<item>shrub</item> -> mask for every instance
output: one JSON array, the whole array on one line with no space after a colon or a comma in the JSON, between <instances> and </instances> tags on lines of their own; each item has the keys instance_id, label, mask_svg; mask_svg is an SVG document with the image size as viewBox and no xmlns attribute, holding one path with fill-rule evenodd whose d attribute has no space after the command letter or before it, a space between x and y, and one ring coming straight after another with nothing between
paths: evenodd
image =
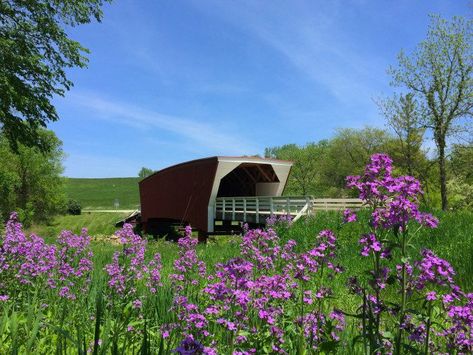
<instances>
[{"instance_id":1,"label":"shrub","mask_svg":"<svg viewBox=\"0 0 473 355\"><path fill-rule=\"evenodd\" d=\"M71 215L80 215L81 213L81 203L75 200L71 199L68 201L67 208L67 213Z\"/></svg>"},{"instance_id":2,"label":"shrub","mask_svg":"<svg viewBox=\"0 0 473 355\"><path fill-rule=\"evenodd\" d=\"M447 185L450 197L449 203L452 209L465 209L473 207L473 185L466 183L462 178L458 177L454 177L448 181Z\"/></svg>"}]
</instances>

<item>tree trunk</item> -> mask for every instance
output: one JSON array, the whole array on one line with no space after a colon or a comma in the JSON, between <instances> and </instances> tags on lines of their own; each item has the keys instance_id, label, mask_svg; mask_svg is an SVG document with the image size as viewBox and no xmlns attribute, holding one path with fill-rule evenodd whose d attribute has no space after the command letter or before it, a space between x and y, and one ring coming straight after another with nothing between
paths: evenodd
<instances>
[{"instance_id":1,"label":"tree trunk","mask_svg":"<svg viewBox=\"0 0 473 355\"><path fill-rule=\"evenodd\" d=\"M438 143L439 155L439 166L440 178L441 198L441 202L442 210L446 211L448 206L447 193L446 175L445 154L445 140L441 138L440 138Z\"/></svg>"}]
</instances>

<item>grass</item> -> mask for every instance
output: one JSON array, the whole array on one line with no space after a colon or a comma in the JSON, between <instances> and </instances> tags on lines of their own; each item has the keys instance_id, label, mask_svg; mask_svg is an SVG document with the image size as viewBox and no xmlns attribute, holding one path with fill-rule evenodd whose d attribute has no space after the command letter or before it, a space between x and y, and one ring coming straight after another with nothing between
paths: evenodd
<instances>
[{"instance_id":1,"label":"grass","mask_svg":"<svg viewBox=\"0 0 473 355\"><path fill-rule=\"evenodd\" d=\"M83 209L115 209L115 201L119 201L119 209L136 209L139 205L139 194L138 183L140 179L137 177L130 177L126 178L66 178L65 187L65 191L68 198L76 200L80 202Z\"/></svg>"},{"instance_id":2,"label":"grass","mask_svg":"<svg viewBox=\"0 0 473 355\"><path fill-rule=\"evenodd\" d=\"M110 236L116 231L115 224L116 222L127 215L127 213L113 213L91 212L83 212L82 214L77 216L71 215L64 215L56 216L50 224L33 225L26 233L34 233L46 239L48 242L53 241L60 232L65 229L70 230L75 233L80 233L82 228L87 228L89 235L93 236L104 235Z\"/></svg>"},{"instance_id":3,"label":"grass","mask_svg":"<svg viewBox=\"0 0 473 355\"><path fill-rule=\"evenodd\" d=\"M473 292L473 212L467 211L453 212L437 212L436 214L440 221L438 228L433 230L423 229L414 241L415 250L426 248L433 250L436 254L450 262L457 272L457 283L466 290ZM313 218L296 222L288 231L280 231L280 238L297 240L300 250L308 250L313 243L315 237L322 229L333 229L338 237L340 262L347 270L346 274L355 274L365 267L360 263L358 239L364 231L363 223L345 224L341 223L341 215L336 212L320 212ZM56 217L50 225L36 225L29 229L27 233L35 233L45 238L48 242L52 242L62 229L68 229L78 234L83 227L87 227L89 234L94 237L94 253L99 256L103 251L109 256L109 250L115 250L107 238L100 238L100 236L111 236L116 230L114 223L127 214L113 213L86 213L79 216L64 215ZM237 256L239 251L238 247L239 237L230 237L216 236L211 239L209 243L199 246L199 253L206 263L213 266L218 262ZM175 244L160 240L149 244L149 250L153 253L157 251L162 254L164 267L170 266L177 253Z\"/></svg>"},{"instance_id":4,"label":"grass","mask_svg":"<svg viewBox=\"0 0 473 355\"><path fill-rule=\"evenodd\" d=\"M370 260L359 255L360 247L358 241L362 233L366 231L366 223L343 224L340 212L321 212L312 218L295 222L291 228L278 230L282 241L292 239L297 240L299 251L306 250L313 246L316 235L323 229L331 229L337 234L339 263L345 268L345 272L330 283L336 298L332 305L352 313L360 302L346 290L346 278L351 275L359 275L370 266ZM446 213L440 212L435 213L440 220L439 228L432 230L422 230L414 241L411 255L414 260L419 258L419 251L423 248L428 248L449 261L457 272L456 282L464 291L473 292L473 212L468 211ZM114 213L87 213L80 216L59 216L50 226L35 226L30 231L45 237L50 244L62 229L70 229L77 233L85 226L93 237L92 248L94 252L94 269L91 292L88 298L89 305L87 309L81 310L80 317L88 317L94 313L95 298L98 291L105 287L103 266L111 262L112 254L121 248L102 235L111 235L115 230L114 223L121 215ZM161 349L158 325L174 320L175 314L169 311L172 305L172 290L168 275L173 272L173 263L177 256L177 244L161 240L156 241L150 240L147 249L147 261L156 251L161 254L163 266L162 273L163 286L155 298L151 297L143 312L153 328L149 329L152 347L156 353L170 353ZM30 318L30 314L35 315L33 302L26 311L15 311L8 309L9 315L4 322L19 327L22 339L49 353L62 341L66 343L65 337L56 330L69 329L70 334L77 332L74 328L77 324L75 319L66 319L66 324L59 323L54 313L48 314ZM216 264L240 255L239 237L227 237L219 236L209 240L207 244L198 246L198 256L206 263L208 271L212 272ZM101 330L104 342L109 341L114 332L109 329L113 326L112 313L106 313L102 322ZM341 340L346 344L351 344L353 334L358 334L358 329L348 327ZM81 329L89 341L93 336L93 320ZM51 297L51 309L47 312L58 312L60 308ZM49 324L35 333L35 321ZM357 349L349 349L347 345L340 353L359 353ZM125 345L129 336L126 331L120 331ZM361 213L360 219L365 222L368 215ZM138 348L128 348L128 350L138 353ZM50 319L51 324L40 319ZM69 346L74 345L73 341L68 341ZM135 344L140 344L141 340L135 340ZM353 323L349 323L349 327L354 327ZM392 294L393 299L398 295Z\"/></svg>"},{"instance_id":5,"label":"grass","mask_svg":"<svg viewBox=\"0 0 473 355\"><path fill-rule=\"evenodd\" d=\"M412 256L415 259L419 258L419 252L423 249L430 249L440 257L448 260L457 272L456 282L467 291L473 292L473 212L467 210L454 212L434 212L440 221L438 229L422 229L413 241ZM296 222L291 229L280 233L282 238L296 240L302 249L308 249L317 234L324 229L332 229L338 237L340 262L346 269L346 274L355 274L367 267L360 262L359 252L360 248L358 241L362 233L366 232L364 223L358 223L342 224L339 212L324 212L309 220ZM366 220L366 215L361 218Z\"/></svg>"}]
</instances>

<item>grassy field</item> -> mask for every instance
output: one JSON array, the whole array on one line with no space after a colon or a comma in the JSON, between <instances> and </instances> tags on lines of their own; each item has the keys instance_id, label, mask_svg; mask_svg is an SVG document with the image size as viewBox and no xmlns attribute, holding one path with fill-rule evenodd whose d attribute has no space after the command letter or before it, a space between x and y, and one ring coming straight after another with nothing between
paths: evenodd
<instances>
[{"instance_id":1,"label":"grassy field","mask_svg":"<svg viewBox=\"0 0 473 355\"><path fill-rule=\"evenodd\" d=\"M97 295L107 292L105 265L110 264L114 252L123 250L122 246L112 242L107 236L114 232L113 224L121 215L114 213L87 213L80 216L60 216L49 226L34 227L30 230L44 237L48 243L54 243L55 236L63 229L70 229L77 233L83 227L87 227L92 237L91 246L94 253L93 260L94 265L90 290L80 301L82 306L77 306L57 298L53 291L44 290L44 298L49 306L44 312L35 306L42 303L35 299L17 311L6 303L3 310L7 316L0 320L0 340L4 341L4 347L0 344L0 352L10 350L9 343L24 351L42 349L43 353L54 352L63 354L78 353L78 348L85 349L97 335L98 328L101 341L105 344L98 353L120 353L171 354L171 349L179 344L179 334L165 341L161 339L162 325L176 321L176 312L170 312L173 306L173 286L170 276L174 271L175 261L178 257L178 249L175 243L149 239L145 259L149 261L156 252L160 253L162 262L161 279L163 285L156 294L146 296L140 318L136 317L136 311L131 308L130 303L121 303L109 297L102 301ZM313 248L318 233L327 228L333 230L337 237L337 262L345 268L344 272L334 279L326 279L333 291L332 306L353 314L359 306L359 298L347 292L346 282L349 276L362 274L370 266L370 259L360 256L359 238L366 230L367 214L359 213L360 223L344 224L340 212L321 212L314 217L296 222L289 228L278 228L278 233L283 243L290 239L297 240L297 253ZM473 292L473 211L435 213L441 222L436 230L422 230L413 242L411 253L412 260L418 260L420 250L428 248L449 261L456 270L455 282L465 291ZM242 256L240 249L241 236L226 237L221 236L210 239L208 243L197 246L197 256L206 264L208 276L213 274L218 263ZM352 339L359 331L354 320L350 318L341 339L343 346L338 350L340 354L362 354L361 347L353 346ZM189 295L198 302L206 302L206 297L192 288ZM224 344L228 340L215 324L213 329ZM147 350L143 351L143 329L150 337L146 344ZM397 299L396 289L389 289L387 298ZM147 294L144 284L139 284L139 293ZM261 326L257 316L252 313L256 326ZM203 288L208 281L197 278ZM141 330L128 332L130 326ZM394 262L388 262L391 269L395 267ZM120 351L116 351L114 343L119 347ZM20 338L23 343L14 343ZM108 304L102 311L102 304Z\"/></svg>"},{"instance_id":2,"label":"grassy field","mask_svg":"<svg viewBox=\"0 0 473 355\"><path fill-rule=\"evenodd\" d=\"M83 209L115 209L114 203L118 200L119 204L118 209L136 209L139 204L139 195L138 184L139 178L135 177L127 178L66 178L65 191L68 198L76 200L80 202Z\"/></svg>"},{"instance_id":3,"label":"grassy field","mask_svg":"<svg viewBox=\"0 0 473 355\"><path fill-rule=\"evenodd\" d=\"M34 233L44 238L49 241L53 241L60 232L65 229L70 230L75 233L80 233L82 228L87 228L89 235L94 236L104 235L109 236L116 232L115 223L128 214L126 213L113 213L83 212L80 216L64 215L56 216L51 223L47 224L34 225L26 232L30 233Z\"/></svg>"},{"instance_id":4,"label":"grassy field","mask_svg":"<svg viewBox=\"0 0 473 355\"><path fill-rule=\"evenodd\" d=\"M473 291L473 212L465 211L451 213L437 212L436 214L440 221L438 228L433 230L423 230L414 241L415 250L420 250L424 248L431 249L441 257L449 260L457 272L457 280L460 286L469 291ZM288 230L279 233L283 240L295 239L298 243L300 250L310 249L315 237L323 229L332 229L338 237L340 245L340 263L347 268L347 274L356 273L362 266L359 262L359 237L363 230L363 224L343 224L340 213L336 212L320 212L313 218L298 221ZM93 247L98 258L102 259L101 253L105 250L107 255L111 247L106 239L100 238L112 235L116 230L114 224L127 214L113 213L93 213L84 213L79 216L57 216L50 225L38 225L29 229L28 233L32 232L45 238L48 242L52 242L62 229L67 229L79 234L83 226L87 228L90 235L99 238L94 241ZM239 250L238 245L240 238L235 236L231 237L216 236L210 239L208 245L199 245L199 252L206 263L213 266L216 262L238 256ZM177 252L174 244L162 241L150 243L150 251L162 253L164 261L164 269L172 269L172 261Z\"/></svg>"}]
</instances>

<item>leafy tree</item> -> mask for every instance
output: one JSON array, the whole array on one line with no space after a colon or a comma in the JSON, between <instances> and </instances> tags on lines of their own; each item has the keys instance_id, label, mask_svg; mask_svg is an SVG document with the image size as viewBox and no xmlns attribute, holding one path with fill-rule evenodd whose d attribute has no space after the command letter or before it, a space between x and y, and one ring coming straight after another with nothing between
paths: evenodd
<instances>
[{"instance_id":1,"label":"leafy tree","mask_svg":"<svg viewBox=\"0 0 473 355\"><path fill-rule=\"evenodd\" d=\"M334 137L329 140L322 140L316 143L309 143L303 146L299 146L295 144L290 144L265 149L265 157L292 160L294 164L288 179L285 194L306 194L318 197L346 197L351 193L346 188L346 175L359 175L363 170L371 155L375 153L385 153L391 156L396 164L405 161L404 153L400 147L398 139L385 130L369 127L360 130L354 129L341 129L337 131ZM424 171L429 163L424 151L419 148L414 157L415 166L420 172ZM401 167L399 173L403 173L406 167Z\"/></svg>"},{"instance_id":2,"label":"leafy tree","mask_svg":"<svg viewBox=\"0 0 473 355\"><path fill-rule=\"evenodd\" d=\"M386 153L391 155L389 149L390 145L388 143L392 138L385 130L367 127L361 130L351 129L339 129L330 141L329 146L328 153L324 161L323 168L324 184L331 187L328 196L342 196L349 193L346 189L346 176L351 175L357 175L362 172L371 155L375 153Z\"/></svg>"},{"instance_id":3,"label":"leafy tree","mask_svg":"<svg viewBox=\"0 0 473 355\"><path fill-rule=\"evenodd\" d=\"M63 157L62 143L52 131L41 130L37 131L49 149L47 153L41 151L36 147L28 147L19 143L16 153L12 150L5 134L0 134L0 190L2 194L0 200L0 213L2 218L6 219L11 211L17 210L23 218L23 222L27 224L33 221L46 221L55 214L64 211L65 203L65 198L63 190L63 179L60 175L63 171L62 161Z\"/></svg>"},{"instance_id":4,"label":"leafy tree","mask_svg":"<svg viewBox=\"0 0 473 355\"><path fill-rule=\"evenodd\" d=\"M432 15L426 40L422 41L409 58L402 50L398 57L398 66L390 69L394 85L404 87L415 95L425 113L423 117L423 125L432 131L438 152L438 159L442 209L447 209L447 176L446 159L447 137L465 124L465 120L473 115L473 53L472 49L473 39L473 20L466 20L460 17L455 17L449 22L436 15Z\"/></svg>"},{"instance_id":5,"label":"leafy tree","mask_svg":"<svg viewBox=\"0 0 473 355\"><path fill-rule=\"evenodd\" d=\"M49 0L1 0L0 5L0 128L13 149L17 150L19 141L26 146L36 146L45 151L48 147L47 142L42 141L43 135L38 133L38 127L46 127L48 122L58 120L58 114L51 101L55 95L63 96L66 90L70 89L72 82L66 77L66 68L85 67L87 62L85 55L89 51L69 37L64 28L89 23L93 18L99 22L102 17L101 7L106 0L69 0L65 1Z\"/></svg>"},{"instance_id":6,"label":"leafy tree","mask_svg":"<svg viewBox=\"0 0 473 355\"><path fill-rule=\"evenodd\" d=\"M152 169L144 167L142 167L138 174L138 177L143 179L144 178L148 176L149 176L155 172Z\"/></svg>"},{"instance_id":7,"label":"leafy tree","mask_svg":"<svg viewBox=\"0 0 473 355\"><path fill-rule=\"evenodd\" d=\"M400 146L400 150L405 159L402 165L406 167L407 173L412 176L416 175L417 170L416 162L422 148L423 137L425 129L422 124L421 117L418 106L413 94L409 94L397 96L377 102L387 121L388 125L396 135Z\"/></svg>"},{"instance_id":8,"label":"leafy tree","mask_svg":"<svg viewBox=\"0 0 473 355\"><path fill-rule=\"evenodd\" d=\"M318 143L309 143L304 146L300 147L294 144L290 144L279 147L267 148L264 155L267 157L293 161L294 162L286 189L286 194L318 195L321 192L320 179L321 168L320 170L321 161L324 156L327 143L325 140Z\"/></svg>"},{"instance_id":9,"label":"leafy tree","mask_svg":"<svg viewBox=\"0 0 473 355\"><path fill-rule=\"evenodd\" d=\"M452 148L450 156L450 167L451 171L453 171L455 176L460 177L468 183L473 184L473 144L465 144L463 145L459 144L455 144Z\"/></svg>"}]
</instances>

